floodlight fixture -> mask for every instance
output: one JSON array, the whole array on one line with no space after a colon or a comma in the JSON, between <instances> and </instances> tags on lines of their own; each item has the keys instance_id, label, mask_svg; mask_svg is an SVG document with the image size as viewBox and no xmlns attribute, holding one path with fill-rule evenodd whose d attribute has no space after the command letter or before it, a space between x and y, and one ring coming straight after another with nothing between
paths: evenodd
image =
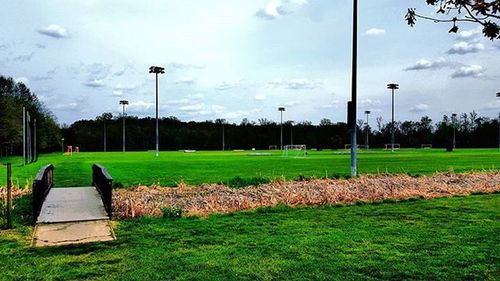
<instances>
[{"instance_id":1,"label":"floodlight fixture","mask_svg":"<svg viewBox=\"0 0 500 281\"><path fill-rule=\"evenodd\" d=\"M129 104L130 103L126 100L120 100L119 104L121 104L123 108L122 114L123 126L122 140L123 152L127 151L125 149L126 138L125 140L125 106Z\"/></svg>"},{"instance_id":2,"label":"floodlight fixture","mask_svg":"<svg viewBox=\"0 0 500 281\"><path fill-rule=\"evenodd\" d=\"M151 66L149 69L149 73L153 73L155 74L156 82L156 157L160 156L159 155L159 83L158 76L159 74L163 74L165 73L165 69L164 67L156 66Z\"/></svg>"},{"instance_id":3,"label":"floodlight fixture","mask_svg":"<svg viewBox=\"0 0 500 281\"><path fill-rule=\"evenodd\" d=\"M394 152L395 140L395 130L394 111L394 96L395 90L399 89L399 84L395 83L389 83L388 85L387 83L387 88L391 90L392 94L392 114L391 133L391 151Z\"/></svg>"}]
</instances>

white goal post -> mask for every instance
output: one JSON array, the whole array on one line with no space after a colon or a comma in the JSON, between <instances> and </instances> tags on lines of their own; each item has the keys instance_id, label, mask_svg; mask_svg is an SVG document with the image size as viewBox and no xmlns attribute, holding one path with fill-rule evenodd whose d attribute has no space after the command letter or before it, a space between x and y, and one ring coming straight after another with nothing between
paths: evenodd
<instances>
[{"instance_id":1,"label":"white goal post","mask_svg":"<svg viewBox=\"0 0 500 281\"><path fill-rule=\"evenodd\" d=\"M283 149L283 156L286 157L303 157L307 156L307 150L306 145L285 145Z\"/></svg>"},{"instance_id":2,"label":"white goal post","mask_svg":"<svg viewBox=\"0 0 500 281\"><path fill-rule=\"evenodd\" d=\"M386 147L383 149L387 150L391 150L392 148L392 144L387 144L383 145ZM400 144L394 144L394 148L395 150L399 150L401 148Z\"/></svg>"},{"instance_id":3,"label":"white goal post","mask_svg":"<svg viewBox=\"0 0 500 281\"><path fill-rule=\"evenodd\" d=\"M421 148L424 149L432 149L433 148L432 144L421 144Z\"/></svg>"}]
</instances>

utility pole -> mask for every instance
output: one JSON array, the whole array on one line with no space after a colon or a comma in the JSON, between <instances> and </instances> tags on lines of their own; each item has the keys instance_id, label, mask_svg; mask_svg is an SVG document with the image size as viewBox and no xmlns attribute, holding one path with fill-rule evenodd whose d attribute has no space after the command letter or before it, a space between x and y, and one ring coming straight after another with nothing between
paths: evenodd
<instances>
[{"instance_id":1,"label":"utility pole","mask_svg":"<svg viewBox=\"0 0 500 281\"><path fill-rule=\"evenodd\" d=\"M356 122L357 100L357 40L358 18L358 0L353 0L353 11L352 38L352 66L351 89L351 100L348 104L348 122L351 126L350 131L351 129L351 177L357 177L357 126Z\"/></svg>"},{"instance_id":2,"label":"utility pole","mask_svg":"<svg viewBox=\"0 0 500 281\"><path fill-rule=\"evenodd\" d=\"M164 74L166 70L162 67L156 66L151 66L149 69L149 73L154 73L156 78L156 157L160 156L159 155L159 118L159 84L158 75L160 74Z\"/></svg>"},{"instance_id":3,"label":"utility pole","mask_svg":"<svg viewBox=\"0 0 500 281\"><path fill-rule=\"evenodd\" d=\"M499 132L498 139L498 146L500 150L500 113L499 113L497 121L498 123ZM496 95L497 98L500 98L500 92L497 92Z\"/></svg>"},{"instance_id":4,"label":"utility pole","mask_svg":"<svg viewBox=\"0 0 500 281\"><path fill-rule=\"evenodd\" d=\"M26 109L27 108L23 107L23 164L26 165Z\"/></svg>"},{"instance_id":5,"label":"utility pole","mask_svg":"<svg viewBox=\"0 0 500 281\"><path fill-rule=\"evenodd\" d=\"M105 153L107 149L106 144L106 121L107 120L103 119L104 126L103 141L104 142L103 145L104 151Z\"/></svg>"},{"instance_id":6,"label":"utility pole","mask_svg":"<svg viewBox=\"0 0 500 281\"><path fill-rule=\"evenodd\" d=\"M61 139L61 148L63 155L64 153L64 140L66 139L62 138Z\"/></svg>"},{"instance_id":7,"label":"utility pole","mask_svg":"<svg viewBox=\"0 0 500 281\"><path fill-rule=\"evenodd\" d=\"M293 121L291 121L290 124L291 128L290 129L290 145L293 145Z\"/></svg>"},{"instance_id":8,"label":"utility pole","mask_svg":"<svg viewBox=\"0 0 500 281\"><path fill-rule=\"evenodd\" d=\"M119 103L122 105L123 109L122 120L123 118L123 134L122 138L123 148L123 152L125 152L126 151L125 146L126 141L125 128L125 106L129 104L130 103L126 100L121 100Z\"/></svg>"},{"instance_id":9,"label":"utility pole","mask_svg":"<svg viewBox=\"0 0 500 281\"><path fill-rule=\"evenodd\" d=\"M222 120L222 151L225 151L225 131L224 124L224 120Z\"/></svg>"},{"instance_id":10,"label":"utility pole","mask_svg":"<svg viewBox=\"0 0 500 281\"><path fill-rule=\"evenodd\" d=\"M371 111L367 110L365 111L366 117L366 125L365 127L366 135L365 144L367 150L369 146L369 129L368 131L369 127L369 114L371 114Z\"/></svg>"},{"instance_id":11,"label":"utility pole","mask_svg":"<svg viewBox=\"0 0 500 281\"><path fill-rule=\"evenodd\" d=\"M34 135L33 148L34 146L33 160L36 161L37 159L37 143L36 126L36 117L34 120L33 131L34 131Z\"/></svg>"},{"instance_id":12,"label":"utility pole","mask_svg":"<svg viewBox=\"0 0 500 281\"><path fill-rule=\"evenodd\" d=\"M456 147L456 121L457 115L458 114L454 113L452 115L452 119L453 135L452 141L453 149L457 148Z\"/></svg>"},{"instance_id":13,"label":"utility pole","mask_svg":"<svg viewBox=\"0 0 500 281\"><path fill-rule=\"evenodd\" d=\"M283 150L283 113L285 110L285 108L284 107L280 107L279 106L278 111L280 111L280 117L281 115L280 119L281 117L280 126L280 149Z\"/></svg>"},{"instance_id":14,"label":"utility pole","mask_svg":"<svg viewBox=\"0 0 500 281\"><path fill-rule=\"evenodd\" d=\"M395 131L394 104L394 94L396 89L399 89L399 84L395 83L391 83L387 85L387 88L391 90L392 94L392 112L391 139L391 151L394 152L395 138Z\"/></svg>"}]
</instances>

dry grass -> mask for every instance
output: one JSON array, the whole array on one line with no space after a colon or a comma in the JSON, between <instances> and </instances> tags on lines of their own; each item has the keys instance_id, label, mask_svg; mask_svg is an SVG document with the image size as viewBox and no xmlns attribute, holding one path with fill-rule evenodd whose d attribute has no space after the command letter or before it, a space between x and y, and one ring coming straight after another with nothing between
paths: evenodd
<instances>
[{"instance_id":1,"label":"dry grass","mask_svg":"<svg viewBox=\"0 0 500 281\"><path fill-rule=\"evenodd\" d=\"M13 199L18 198L31 193L31 189L27 188L21 188L13 186L11 191L12 197ZM6 187L0 187L0 200L5 200L7 196L7 191Z\"/></svg>"},{"instance_id":2,"label":"dry grass","mask_svg":"<svg viewBox=\"0 0 500 281\"><path fill-rule=\"evenodd\" d=\"M388 199L399 200L414 198L433 198L457 195L469 195L473 193L491 193L500 191L500 172L494 172L457 174L451 173L440 173L432 176L414 177L406 175L370 175L348 180L320 179L287 182L282 180L271 183L239 189L230 188L222 185L206 184L196 187L189 186L182 184L175 188L165 188L157 186L147 187L141 186L130 189L122 189L114 191L113 198L114 216L118 218L132 218L146 215L151 216L162 216L161 208L177 208L182 209L185 215L198 215L203 216L213 213L224 213L256 208L265 206L270 207L280 204L293 206L342 204L348 204L358 202L374 202Z\"/></svg>"}]
</instances>

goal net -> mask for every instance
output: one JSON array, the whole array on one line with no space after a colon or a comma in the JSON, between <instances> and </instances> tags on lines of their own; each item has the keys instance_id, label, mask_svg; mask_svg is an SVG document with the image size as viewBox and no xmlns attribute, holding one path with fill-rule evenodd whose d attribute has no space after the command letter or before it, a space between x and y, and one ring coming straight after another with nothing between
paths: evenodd
<instances>
[{"instance_id":1,"label":"goal net","mask_svg":"<svg viewBox=\"0 0 500 281\"><path fill-rule=\"evenodd\" d=\"M383 149L387 150L391 150L392 148L392 144L387 144L383 145L386 147ZM394 144L394 148L395 150L399 150L401 148L400 145L401 144Z\"/></svg>"},{"instance_id":2,"label":"goal net","mask_svg":"<svg viewBox=\"0 0 500 281\"><path fill-rule=\"evenodd\" d=\"M278 145L269 145L269 150L278 150Z\"/></svg>"},{"instance_id":3,"label":"goal net","mask_svg":"<svg viewBox=\"0 0 500 281\"><path fill-rule=\"evenodd\" d=\"M421 144L421 148L424 149L432 149L432 144Z\"/></svg>"},{"instance_id":4,"label":"goal net","mask_svg":"<svg viewBox=\"0 0 500 281\"><path fill-rule=\"evenodd\" d=\"M307 156L307 152L306 145L285 145L283 151L283 156L286 157L303 157Z\"/></svg>"}]
</instances>

